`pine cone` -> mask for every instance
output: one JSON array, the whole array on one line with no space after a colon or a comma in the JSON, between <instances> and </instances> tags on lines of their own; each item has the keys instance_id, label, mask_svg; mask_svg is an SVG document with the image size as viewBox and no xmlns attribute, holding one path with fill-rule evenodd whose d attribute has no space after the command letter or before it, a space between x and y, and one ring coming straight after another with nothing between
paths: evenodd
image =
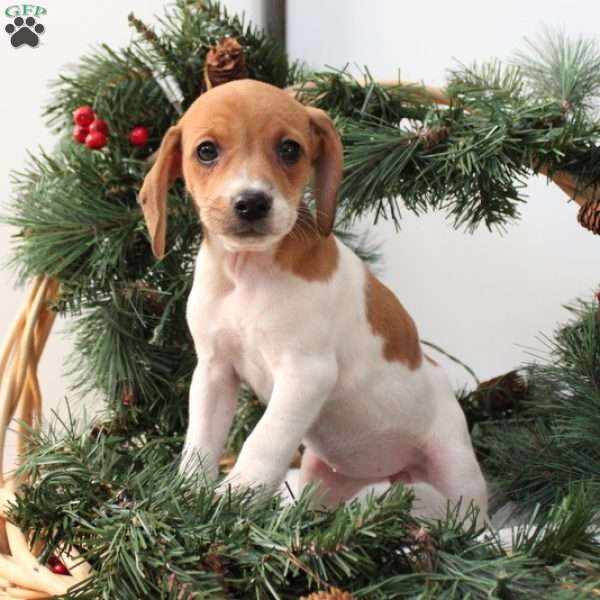
<instances>
[{"instance_id":1,"label":"pine cone","mask_svg":"<svg viewBox=\"0 0 600 600\"><path fill-rule=\"evenodd\" d=\"M516 370L480 383L476 389L460 398L460 403L465 414L471 432L475 424L490 419L501 419L510 417L513 411L519 407L520 403L526 399L528 391L527 381L522 372Z\"/></svg>"},{"instance_id":2,"label":"pine cone","mask_svg":"<svg viewBox=\"0 0 600 600\"><path fill-rule=\"evenodd\" d=\"M578 222L584 227L596 234L600 235L600 199L595 199L593 200L588 200L580 209L578 213Z\"/></svg>"},{"instance_id":3,"label":"pine cone","mask_svg":"<svg viewBox=\"0 0 600 600\"><path fill-rule=\"evenodd\" d=\"M307 596L303 596L298 599L300 600L354 600L353 596L349 592L344 592L338 588L331 587L328 591L323 591L314 593Z\"/></svg>"},{"instance_id":4,"label":"pine cone","mask_svg":"<svg viewBox=\"0 0 600 600\"><path fill-rule=\"evenodd\" d=\"M503 375L495 377L481 383L473 393L474 398L481 404L487 407L492 413L496 414L512 410L515 406L515 402L524 397L527 392L527 384L525 380L518 371L514 370Z\"/></svg>"},{"instance_id":5,"label":"pine cone","mask_svg":"<svg viewBox=\"0 0 600 600\"><path fill-rule=\"evenodd\" d=\"M413 526L408 531L408 539L416 565L420 571L431 571L435 569L438 561L438 552L433 535L430 530L424 527L419 527Z\"/></svg>"},{"instance_id":6,"label":"pine cone","mask_svg":"<svg viewBox=\"0 0 600 600\"><path fill-rule=\"evenodd\" d=\"M426 149L430 149L435 146L446 141L449 135L449 127L435 127L429 128L428 127L420 129L418 136Z\"/></svg>"},{"instance_id":7,"label":"pine cone","mask_svg":"<svg viewBox=\"0 0 600 600\"><path fill-rule=\"evenodd\" d=\"M122 290L123 295L127 300L131 300L135 293L141 294L144 302L145 309L150 313L156 315L161 315L164 311L164 306L162 302L162 294L157 290L152 288L143 280L130 281Z\"/></svg>"},{"instance_id":8,"label":"pine cone","mask_svg":"<svg viewBox=\"0 0 600 600\"><path fill-rule=\"evenodd\" d=\"M208 52L206 57L204 69L204 90L235 80L247 78L248 74L244 52L240 44L236 38L226 37L220 40L216 45L211 47Z\"/></svg>"}]
</instances>

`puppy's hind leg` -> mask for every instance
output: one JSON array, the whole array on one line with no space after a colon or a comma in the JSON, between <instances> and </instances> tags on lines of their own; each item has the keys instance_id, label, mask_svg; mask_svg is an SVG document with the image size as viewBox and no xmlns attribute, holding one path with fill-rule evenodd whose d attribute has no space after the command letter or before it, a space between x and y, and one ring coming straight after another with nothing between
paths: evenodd
<instances>
[{"instance_id":1,"label":"puppy's hind leg","mask_svg":"<svg viewBox=\"0 0 600 600\"><path fill-rule=\"evenodd\" d=\"M319 482L314 499L315 507L324 507L328 509L333 509L354 496L363 488L375 482L374 480L352 478L335 471L314 452L310 448L306 448L302 458L300 474L300 491L308 484Z\"/></svg>"},{"instance_id":2,"label":"puppy's hind leg","mask_svg":"<svg viewBox=\"0 0 600 600\"><path fill-rule=\"evenodd\" d=\"M476 522L477 526L484 526L488 520L488 503L487 486L473 449L464 416L457 403L456 408L457 414L451 419L447 419L443 428L439 428L429 441L425 450L424 480L437 490L454 506L460 503L460 514L466 516L471 506L477 511Z\"/></svg>"}]
</instances>

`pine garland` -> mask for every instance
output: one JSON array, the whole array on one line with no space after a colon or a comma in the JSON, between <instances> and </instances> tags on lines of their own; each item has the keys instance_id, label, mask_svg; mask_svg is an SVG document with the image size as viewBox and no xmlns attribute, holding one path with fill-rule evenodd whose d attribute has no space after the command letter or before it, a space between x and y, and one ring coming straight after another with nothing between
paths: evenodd
<instances>
[{"instance_id":1,"label":"pine garland","mask_svg":"<svg viewBox=\"0 0 600 600\"><path fill-rule=\"evenodd\" d=\"M75 547L96 570L95 576L71 592L70 598L95 599L178 598L184 589L188 597L290 599L336 586L358 598L386 599L395 597L462 598L576 598L600 589L600 549L590 528L597 504L582 490L573 491L543 514L538 513L516 533L512 553L507 553L493 536L480 536L470 523L460 521L453 513L445 521L429 523L410 516L411 493L397 485L383 496L369 498L365 505L355 501L331 512L310 509L310 491L286 506L277 498L249 493L218 496L204 481L186 482L173 476L173 462L178 454L180 440L146 435L133 438L103 429L81 431L76 422L67 422L64 431L55 430L33 436L29 458L21 473L30 481L21 491L12 516L21 527L33 532L33 542L40 542L49 556L58 548Z\"/></svg>"}]
</instances>

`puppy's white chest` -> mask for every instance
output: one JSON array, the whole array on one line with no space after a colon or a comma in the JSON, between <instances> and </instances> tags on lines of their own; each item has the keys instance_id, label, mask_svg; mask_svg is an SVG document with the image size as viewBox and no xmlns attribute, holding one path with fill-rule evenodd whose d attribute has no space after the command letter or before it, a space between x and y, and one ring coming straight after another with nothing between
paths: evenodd
<instances>
[{"instance_id":1,"label":"puppy's white chest","mask_svg":"<svg viewBox=\"0 0 600 600\"><path fill-rule=\"evenodd\" d=\"M218 327L214 332L215 345L219 348L219 353L233 368L241 380L249 384L261 400L266 404L271 394L273 386L273 372L274 368L268 355L263 351L265 344L260 344L259 340L263 337L259 329L247 327L241 327L235 328L225 325L222 327Z\"/></svg>"},{"instance_id":2,"label":"puppy's white chest","mask_svg":"<svg viewBox=\"0 0 600 600\"><path fill-rule=\"evenodd\" d=\"M247 316L241 316L235 312L239 309L239 303L233 300L231 310L226 311L212 334L217 346L222 346L223 357L231 364L241 380L249 384L262 401L266 403L271 395L273 384L273 372L276 366L276 358L273 354L272 349L273 342L262 322L261 314L246 306Z\"/></svg>"},{"instance_id":3,"label":"puppy's white chest","mask_svg":"<svg viewBox=\"0 0 600 600\"><path fill-rule=\"evenodd\" d=\"M272 326L272 301L263 289L268 283L249 276L232 284L225 286L211 298L201 298L195 302L190 296L188 317L192 330L198 333L196 342L205 346L217 362L231 365L241 380L249 384L262 401L268 401L273 387L273 373L276 368L278 359L276 333Z\"/></svg>"}]
</instances>

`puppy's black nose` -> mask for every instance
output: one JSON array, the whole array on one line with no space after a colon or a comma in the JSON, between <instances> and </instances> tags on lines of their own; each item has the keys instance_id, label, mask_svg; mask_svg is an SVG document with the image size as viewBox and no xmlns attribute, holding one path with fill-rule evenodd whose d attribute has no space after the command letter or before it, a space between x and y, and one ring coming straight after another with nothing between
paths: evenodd
<instances>
[{"instance_id":1,"label":"puppy's black nose","mask_svg":"<svg viewBox=\"0 0 600 600\"><path fill-rule=\"evenodd\" d=\"M238 217L246 221L255 221L264 218L270 210L272 203L272 197L263 191L249 190L241 193L237 196L234 202L234 210Z\"/></svg>"}]
</instances>

